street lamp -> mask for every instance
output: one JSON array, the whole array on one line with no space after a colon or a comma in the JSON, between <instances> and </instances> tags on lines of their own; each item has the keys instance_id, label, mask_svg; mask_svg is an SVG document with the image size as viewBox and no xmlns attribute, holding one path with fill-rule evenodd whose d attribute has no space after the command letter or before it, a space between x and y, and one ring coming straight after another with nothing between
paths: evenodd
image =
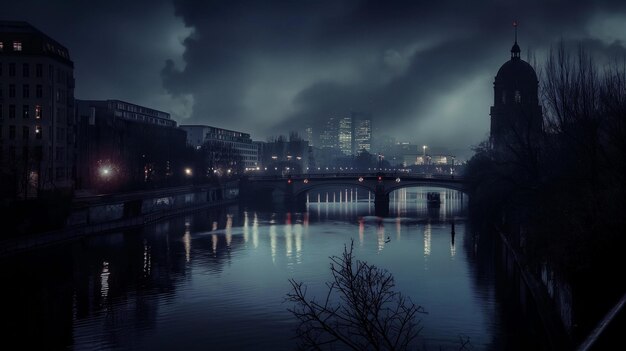
<instances>
[{"instance_id":1,"label":"street lamp","mask_svg":"<svg viewBox=\"0 0 626 351\"><path fill-rule=\"evenodd\" d=\"M101 176L106 178L107 177L111 174L111 170L110 167L106 166L102 166L104 167L101 167L100 172Z\"/></svg>"},{"instance_id":2,"label":"street lamp","mask_svg":"<svg viewBox=\"0 0 626 351\"><path fill-rule=\"evenodd\" d=\"M193 173L191 168L188 167L184 169L184 172L186 176L191 176L192 174Z\"/></svg>"},{"instance_id":3,"label":"street lamp","mask_svg":"<svg viewBox=\"0 0 626 351\"><path fill-rule=\"evenodd\" d=\"M425 158L426 154L425 156L425 151L427 147L426 145L423 145L423 155Z\"/></svg>"}]
</instances>

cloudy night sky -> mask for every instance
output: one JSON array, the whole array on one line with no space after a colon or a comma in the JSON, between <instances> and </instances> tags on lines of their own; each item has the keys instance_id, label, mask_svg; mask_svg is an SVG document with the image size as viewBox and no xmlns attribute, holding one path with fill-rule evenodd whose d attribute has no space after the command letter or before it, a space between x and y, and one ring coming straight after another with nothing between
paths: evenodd
<instances>
[{"instance_id":1,"label":"cloudy night sky","mask_svg":"<svg viewBox=\"0 0 626 351\"><path fill-rule=\"evenodd\" d=\"M146 1L2 1L1 16L3 20L25 20L66 46L75 64L76 99L119 99L167 111L181 124L205 124L248 132L257 140L303 128L308 124L318 128L329 116L344 116L352 111L373 113L375 136L386 134L408 141L447 149L461 155L486 137L489 129L489 108L493 101L492 83L499 66L509 59L513 37L512 20L519 21L519 42L524 60L531 51L540 67L547 50L562 39L566 44L581 43L602 60L623 59L626 55L626 1L191 1L164 0Z\"/></svg>"}]
</instances>

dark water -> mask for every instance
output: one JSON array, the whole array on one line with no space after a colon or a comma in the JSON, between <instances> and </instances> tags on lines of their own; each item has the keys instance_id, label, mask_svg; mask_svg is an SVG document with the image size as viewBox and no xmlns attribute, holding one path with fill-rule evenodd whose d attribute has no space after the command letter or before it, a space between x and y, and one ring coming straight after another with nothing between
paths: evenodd
<instances>
[{"instance_id":1,"label":"dark water","mask_svg":"<svg viewBox=\"0 0 626 351\"><path fill-rule=\"evenodd\" d=\"M252 209L241 206L202 212L165 221L134 231L98 236L67 244L53 246L1 260L2 288L0 300L4 306L5 340L15 340L21 349L36 344L42 349L237 350L286 350L294 348L293 332L294 322L284 298L290 287L288 279L293 278L307 283L311 296L323 296L325 282L330 278L328 256L340 254L344 245L354 240L356 258L387 269L394 275L398 289L429 313L419 316L423 327L418 346L428 349L459 349L459 337L469 338L473 350L536 349L532 319L504 293L506 284L497 276L490 244L471 231L465 216L467 202L459 193L442 191L441 208L427 208L425 198L426 189L406 189L392 194L391 217L383 219L373 216L374 205L365 194L347 191L311 194L306 211L293 212L265 209Z\"/></svg>"}]
</instances>

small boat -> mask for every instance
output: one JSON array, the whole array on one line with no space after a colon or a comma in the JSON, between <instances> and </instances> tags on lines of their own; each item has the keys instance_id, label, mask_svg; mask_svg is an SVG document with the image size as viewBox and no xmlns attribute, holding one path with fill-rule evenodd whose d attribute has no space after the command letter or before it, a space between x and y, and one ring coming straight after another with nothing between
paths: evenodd
<instances>
[{"instance_id":1,"label":"small boat","mask_svg":"<svg viewBox=\"0 0 626 351\"><path fill-rule=\"evenodd\" d=\"M440 193L436 192L428 192L427 195L427 206L430 207L439 207L441 202L440 197Z\"/></svg>"}]
</instances>

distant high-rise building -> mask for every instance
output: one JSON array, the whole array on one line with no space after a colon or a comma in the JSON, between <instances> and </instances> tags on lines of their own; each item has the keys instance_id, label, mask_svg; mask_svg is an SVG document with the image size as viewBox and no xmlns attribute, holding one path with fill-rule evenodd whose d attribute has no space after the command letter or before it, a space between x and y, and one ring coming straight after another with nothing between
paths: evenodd
<instances>
[{"instance_id":1,"label":"distant high-rise building","mask_svg":"<svg viewBox=\"0 0 626 351\"><path fill-rule=\"evenodd\" d=\"M311 126L307 126L305 129L305 135L306 141L308 141L309 146L314 146L313 137L313 129Z\"/></svg>"},{"instance_id":2,"label":"distant high-rise building","mask_svg":"<svg viewBox=\"0 0 626 351\"><path fill-rule=\"evenodd\" d=\"M372 149L372 129L371 124L372 122L370 114L358 113L353 112L352 114L354 126L354 153L359 153L362 149L370 153Z\"/></svg>"},{"instance_id":3,"label":"distant high-rise building","mask_svg":"<svg viewBox=\"0 0 626 351\"><path fill-rule=\"evenodd\" d=\"M338 138L339 150L345 155L350 155L354 154L353 133L354 135L353 122L352 117L344 117L339 120Z\"/></svg>"},{"instance_id":4,"label":"distant high-rise building","mask_svg":"<svg viewBox=\"0 0 626 351\"><path fill-rule=\"evenodd\" d=\"M75 81L73 75L74 66L67 48L38 30L26 22L1 21L0 26L0 167L1 185L4 195L22 197L36 197L41 190L70 188L74 186L76 171L76 148L74 96Z\"/></svg>"},{"instance_id":5,"label":"distant high-rise building","mask_svg":"<svg viewBox=\"0 0 626 351\"><path fill-rule=\"evenodd\" d=\"M320 136L320 148L328 148L337 149L339 146L339 137L338 132L339 126L338 119L334 118L335 117L330 117L326 122L323 130Z\"/></svg>"}]
</instances>

